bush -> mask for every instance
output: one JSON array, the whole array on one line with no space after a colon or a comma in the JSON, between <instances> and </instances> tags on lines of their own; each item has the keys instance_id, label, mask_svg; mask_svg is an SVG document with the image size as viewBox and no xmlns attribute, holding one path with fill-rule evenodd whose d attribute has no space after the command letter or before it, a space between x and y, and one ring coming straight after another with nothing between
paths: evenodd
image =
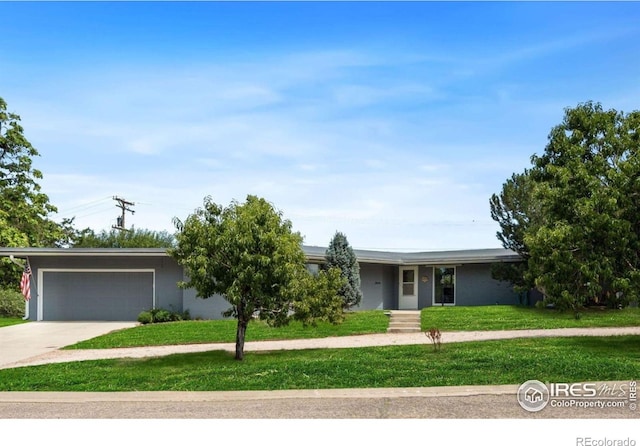
<instances>
[{"instance_id":1,"label":"bush","mask_svg":"<svg viewBox=\"0 0 640 446\"><path fill-rule=\"evenodd\" d=\"M7 317L13 317L15 318L24 317L25 313L25 303L23 295L20 292L9 289L0 289L0 316Z\"/></svg>"},{"instance_id":2,"label":"bush","mask_svg":"<svg viewBox=\"0 0 640 446\"><path fill-rule=\"evenodd\" d=\"M185 311L181 313L177 312L170 312L171 317L171 321L186 321L191 319L190 315L189 310L185 310Z\"/></svg>"},{"instance_id":3,"label":"bush","mask_svg":"<svg viewBox=\"0 0 640 446\"><path fill-rule=\"evenodd\" d=\"M151 311L151 313L153 317L153 322L156 323L170 322L171 320L171 314L169 311L162 309L158 308Z\"/></svg>"},{"instance_id":4,"label":"bush","mask_svg":"<svg viewBox=\"0 0 640 446\"><path fill-rule=\"evenodd\" d=\"M138 316L137 320L142 324L149 324L153 322L153 318L150 312L148 311L142 311Z\"/></svg>"},{"instance_id":5,"label":"bush","mask_svg":"<svg viewBox=\"0 0 640 446\"><path fill-rule=\"evenodd\" d=\"M158 308L147 311L142 311L138 316L138 320L141 324L160 323L178 321L186 320L190 320L190 314L188 310L181 313L167 310L161 308Z\"/></svg>"}]
</instances>

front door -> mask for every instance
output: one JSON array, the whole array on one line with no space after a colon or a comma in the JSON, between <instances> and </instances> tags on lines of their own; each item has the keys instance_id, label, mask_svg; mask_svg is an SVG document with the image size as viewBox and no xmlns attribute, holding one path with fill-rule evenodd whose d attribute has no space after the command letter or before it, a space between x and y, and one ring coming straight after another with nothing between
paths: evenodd
<instances>
[{"instance_id":1,"label":"front door","mask_svg":"<svg viewBox=\"0 0 640 446\"><path fill-rule=\"evenodd\" d=\"M417 280L418 276L418 266L413 267L400 267L399 276L399 310L414 310L418 309L418 284Z\"/></svg>"}]
</instances>

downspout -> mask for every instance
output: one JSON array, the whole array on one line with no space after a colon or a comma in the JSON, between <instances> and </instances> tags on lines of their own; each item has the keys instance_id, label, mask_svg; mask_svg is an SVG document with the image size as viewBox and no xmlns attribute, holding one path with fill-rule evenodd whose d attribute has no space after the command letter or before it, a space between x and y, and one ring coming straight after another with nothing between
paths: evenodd
<instances>
[{"instance_id":1,"label":"downspout","mask_svg":"<svg viewBox=\"0 0 640 446\"><path fill-rule=\"evenodd\" d=\"M28 320L30 315L29 310L29 305L30 301L25 300L25 316L21 319L26 320ZM23 265L16 261L13 255L10 255L9 258L11 262L12 262L21 268L24 269L25 265Z\"/></svg>"}]
</instances>

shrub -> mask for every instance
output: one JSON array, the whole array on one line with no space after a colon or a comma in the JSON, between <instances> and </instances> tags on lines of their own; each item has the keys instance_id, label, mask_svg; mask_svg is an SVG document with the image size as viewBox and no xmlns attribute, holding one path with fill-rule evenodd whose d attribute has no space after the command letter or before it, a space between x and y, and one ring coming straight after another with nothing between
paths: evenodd
<instances>
[{"instance_id":1,"label":"shrub","mask_svg":"<svg viewBox=\"0 0 640 446\"><path fill-rule=\"evenodd\" d=\"M159 308L151 311L152 316L153 318L153 322L156 323L170 322L171 320L171 314L169 311Z\"/></svg>"},{"instance_id":2,"label":"shrub","mask_svg":"<svg viewBox=\"0 0 640 446\"><path fill-rule=\"evenodd\" d=\"M9 317L24 317L25 313L25 307L24 298L20 292L9 289L0 289L0 316Z\"/></svg>"},{"instance_id":3,"label":"shrub","mask_svg":"<svg viewBox=\"0 0 640 446\"><path fill-rule=\"evenodd\" d=\"M187 321L191 319L190 315L189 310L185 310L185 311L181 313L179 312L175 312L171 311L170 314L172 322L173 321Z\"/></svg>"},{"instance_id":4,"label":"shrub","mask_svg":"<svg viewBox=\"0 0 640 446\"><path fill-rule=\"evenodd\" d=\"M188 310L181 313L167 310L160 308L156 308L148 311L142 311L138 316L137 320L142 324L158 323L178 321L186 320L190 320L190 314Z\"/></svg>"},{"instance_id":5,"label":"shrub","mask_svg":"<svg viewBox=\"0 0 640 446\"><path fill-rule=\"evenodd\" d=\"M439 329L437 328L432 328L427 331L425 331L425 334L433 344L434 351L439 351L441 347L441 341L442 335Z\"/></svg>"},{"instance_id":6,"label":"shrub","mask_svg":"<svg viewBox=\"0 0 640 446\"><path fill-rule=\"evenodd\" d=\"M148 311L142 311L138 316L137 320L142 324L148 324L153 322L153 318L150 312Z\"/></svg>"}]
</instances>

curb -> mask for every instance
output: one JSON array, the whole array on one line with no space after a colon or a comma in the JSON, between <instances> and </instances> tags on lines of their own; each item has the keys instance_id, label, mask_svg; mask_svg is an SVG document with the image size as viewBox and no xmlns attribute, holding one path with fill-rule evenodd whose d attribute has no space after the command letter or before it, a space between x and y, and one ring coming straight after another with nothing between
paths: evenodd
<instances>
[{"instance_id":1,"label":"curb","mask_svg":"<svg viewBox=\"0 0 640 446\"><path fill-rule=\"evenodd\" d=\"M0 392L0 403L62 403L113 402L204 402L295 399L301 398L334 399L346 398L350 399L365 398L443 397L460 397L480 395L516 395L518 385L489 385L487 386L457 386L397 388L332 389L257 391L182 392L170 391L146 392Z\"/></svg>"}]
</instances>

